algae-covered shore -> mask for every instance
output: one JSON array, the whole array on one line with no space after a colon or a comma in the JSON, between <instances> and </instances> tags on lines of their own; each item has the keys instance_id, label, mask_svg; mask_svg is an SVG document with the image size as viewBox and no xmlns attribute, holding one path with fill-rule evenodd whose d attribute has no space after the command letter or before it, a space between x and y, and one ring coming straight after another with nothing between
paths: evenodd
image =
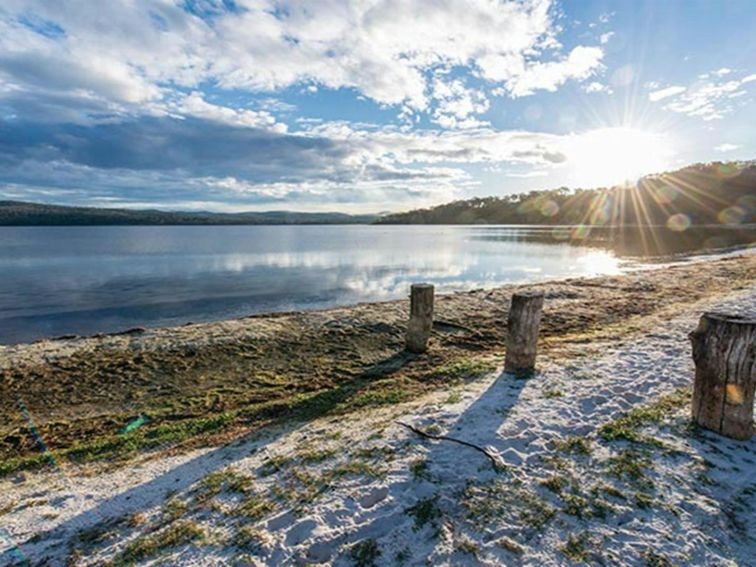
<instances>
[{"instance_id":1,"label":"algae-covered shore","mask_svg":"<svg viewBox=\"0 0 756 567\"><path fill-rule=\"evenodd\" d=\"M191 446L217 443L278 420L301 419L407 400L428 391L488 372L502 359L509 296L523 285L437 296L436 319L429 353L418 357L403 352L407 301L366 304L322 311L289 313L104 336L45 341L32 344L0 347L0 469L2 473L49 466L51 452L59 461L82 462L128 458L148 449L177 450ZM625 336L642 330L648 317L671 317L696 301L729 293L756 280L756 255L747 252L733 257L701 260L609 277L557 281L530 285L547 292L541 336L542 357L557 358L564 347L589 342L598 337Z\"/></svg>"}]
</instances>

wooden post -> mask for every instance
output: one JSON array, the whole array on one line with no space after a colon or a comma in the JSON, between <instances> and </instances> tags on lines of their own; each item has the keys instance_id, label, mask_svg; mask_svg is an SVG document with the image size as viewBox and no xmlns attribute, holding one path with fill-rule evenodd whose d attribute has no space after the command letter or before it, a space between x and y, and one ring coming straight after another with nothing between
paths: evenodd
<instances>
[{"instance_id":1,"label":"wooden post","mask_svg":"<svg viewBox=\"0 0 756 567\"><path fill-rule=\"evenodd\" d=\"M410 314L406 337L406 347L408 351L416 353L422 353L426 351L428 341L432 327L433 315L434 291L434 286L430 284L411 284L411 291Z\"/></svg>"},{"instance_id":2,"label":"wooden post","mask_svg":"<svg viewBox=\"0 0 756 567\"><path fill-rule=\"evenodd\" d=\"M754 391L756 387L756 321L737 316L715 313L704 313L695 331L690 334L696 371L691 415L697 424L731 438L748 440L753 434Z\"/></svg>"},{"instance_id":3,"label":"wooden post","mask_svg":"<svg viewBox=\"0 0 756 567\"><path fill-rule=\"evenodd\" d=\"M535 367L538 332L541 319L544 300L544 292L536 291L526 291L515 293L512 297L507 328L508 332L505 365L505 372L526 376L532 373Z\"/></svg>"}]
</instances>

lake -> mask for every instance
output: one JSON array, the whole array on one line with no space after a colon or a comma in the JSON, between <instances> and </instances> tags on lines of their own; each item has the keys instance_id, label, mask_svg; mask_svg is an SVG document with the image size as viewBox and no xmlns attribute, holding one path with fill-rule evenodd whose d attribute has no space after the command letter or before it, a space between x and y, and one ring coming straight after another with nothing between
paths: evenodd
<instances>
[{"instance_id":1,"label":"lake","mask_svg":"<svg viewBox=\"0 0 756 567\"><path fill-rule=\"evenodd\" d=\"M433 282L440 293L557 278L617 274L639 262L598 247L565 242L574 229L542 226L340 225L290 226L104 226L82 227L0 227L0 345L71 334L87 335L142 326L151 327L233 318L256 313L310 309L407 297L411 282ZM737 229L710 228L673 233L655 228L653 237L632 232L614 239L614 248L620 255L651 255L648 243L665 243L656 253L685 253L704 248L731 246L756 241L756 226ZM607 229L593 229L591 242L608 241Z\"/></svg>"},{"instance_id":2,"label":"lake","mask_svg":"<svg viewBox=\"0 0 756 567\"><path fill-rule=\"evenodd\" d=\"M90 334L116 331L138 326L160 326L232 318L256 313L317 308L406 297L411 282L432 282L440 293L555 278L621 273L626 263L607 250L563 244L549 237L551 228L494 226L370 226L362 225L302 226L278 226L0 227L0 343L8 344L68 334Z\"/></svg>"}]
</instances>

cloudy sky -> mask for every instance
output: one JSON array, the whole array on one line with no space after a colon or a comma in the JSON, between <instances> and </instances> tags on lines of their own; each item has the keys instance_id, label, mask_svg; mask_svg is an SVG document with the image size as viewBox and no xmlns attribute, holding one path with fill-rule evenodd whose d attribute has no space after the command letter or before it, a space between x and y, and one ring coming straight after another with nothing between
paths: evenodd
<instances>
[{"instance_id":1,"label":"cloudy sky","mask_svg":"<svg viewBox=\"0 0 756 567\"><path fill-rule=\"evenodd\" d=\"M86 205L220 210L335 210L359 212L402 210L456 199L562 186L589 187L618 183L642 174L701 161L756 158L756 2L749 0L550 1L546 0L311 0L294 2L266 0L3 0L0 6L0 199Z\"/></svg>"}]
</instances>

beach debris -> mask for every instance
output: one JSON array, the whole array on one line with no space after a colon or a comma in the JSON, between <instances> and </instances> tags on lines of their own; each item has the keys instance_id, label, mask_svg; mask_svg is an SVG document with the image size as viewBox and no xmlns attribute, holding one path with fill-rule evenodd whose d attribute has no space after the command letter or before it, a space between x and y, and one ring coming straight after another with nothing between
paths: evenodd
<instances>
[{"instance_id":1,"label":"beach debris","mask_svg":"<svg viewBox=\"0 0 756 567\"><path fill-rule=\"evenodd\" d=\"M490 460L496 470L504 470L508 467L497 450L492 447L482 447L470 442L445 435L430 433L410 424L396 420L397 424L402 426L423 437L433 440L444 440L460 444L476 450L482 453Z\"/></svg>"}]
</instances>

